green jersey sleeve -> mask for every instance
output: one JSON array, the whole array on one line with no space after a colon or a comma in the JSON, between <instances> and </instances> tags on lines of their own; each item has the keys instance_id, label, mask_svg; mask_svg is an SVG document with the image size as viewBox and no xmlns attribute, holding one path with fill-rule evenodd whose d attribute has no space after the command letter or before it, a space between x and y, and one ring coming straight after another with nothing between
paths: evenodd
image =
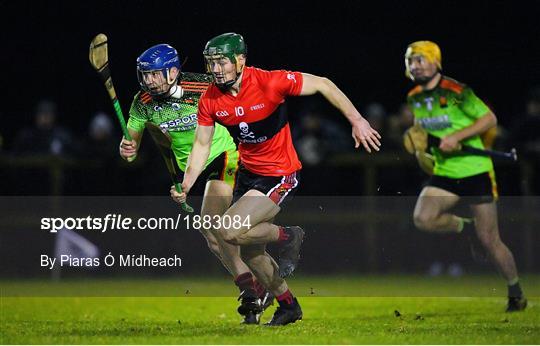
<instances>
[{"instance_id":1,"label":"green jersey sleeve","mask_svg":"<svg viewBox=\"0 0 540 346\"><path fill-rule=\"evenodd\" d=\"M131 105L129 112L129 118L128 122L127 127L137 132L143 132L145 127L145 123L149 120L146 115L139 99L139 93L137 93L134 98Z\"/></svg>"},{"instance_id":2,"label":"green jersey sleeve","mask_svg":"<svg viewBox=\"0 0 540 346\"><path fill-rule=\"evenodd\" d=\"M460 105L461 110L467 115L475 120L481 118L489 112L489 109L485 103L479 98L476 95L470 87L465 87L461 95L462 99Z\"/></svg>"}]
</instances>

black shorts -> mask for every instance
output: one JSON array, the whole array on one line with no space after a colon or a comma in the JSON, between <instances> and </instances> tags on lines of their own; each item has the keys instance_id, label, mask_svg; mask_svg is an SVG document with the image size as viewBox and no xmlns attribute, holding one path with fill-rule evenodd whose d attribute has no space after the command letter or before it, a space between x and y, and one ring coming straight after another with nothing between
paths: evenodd
<instances>
[{"instance_id":1,"label":"black shorts","mask_svg":"<svg viewBox=\"0 0 540 346\"><path fill-rule=\"evenodd\" d=\"M498 199L498 195L494 172L492 171L472 176L457 179L434 175L430 178L426 185L439 188L455 194L464 198L464 202L468 204L477 204L490 203Z\"/></svg>"},{"instance_id":2,"label":"black shorts","mask_svg":"<svg viewBox=\"0 0 540 346\"><path fill-rule=\"evenodd\" d=\"M264 176L256 174L247 170L241 163L237 174L233 196L233 204L237 201L248 191L253 189L263 193L274 201L276 205L280 205L288 199L292 198L298 187L300 179L300 170L285 176Z\"/></svg>"},{"instance_id":3,"label":"black shorts","mask_svg":"<svg viewBox=\"0 0 540 346\"><path fill-rule=\"evenodd\" d=\"M205 195L204 194L206 183L211 180L220 180L225 182L234 188L235 178L238 171L238 155L236 151L234 152L224 152L214 159L202 172L190 191L190 195L199 196ZM183 181L183 172L181 172L180 180Z\"/></svg>"}]
</instances>

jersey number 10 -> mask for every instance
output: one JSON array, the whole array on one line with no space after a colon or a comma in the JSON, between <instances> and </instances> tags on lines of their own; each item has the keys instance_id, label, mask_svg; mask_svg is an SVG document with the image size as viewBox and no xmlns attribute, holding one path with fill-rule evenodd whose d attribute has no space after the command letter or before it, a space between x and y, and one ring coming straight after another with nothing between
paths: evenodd
<instances>
[{"instance_id":1,"label":"jersey number 10","mask_svg":"<svg viewBox=\"0 0 540 346\"><path fill-rule=\"evenodd\" d=\"M244 110L242 106L237 106L239 107L235 107L235 113L237 117L245 115L244 114Z\"/></svg>"}]
</instances>

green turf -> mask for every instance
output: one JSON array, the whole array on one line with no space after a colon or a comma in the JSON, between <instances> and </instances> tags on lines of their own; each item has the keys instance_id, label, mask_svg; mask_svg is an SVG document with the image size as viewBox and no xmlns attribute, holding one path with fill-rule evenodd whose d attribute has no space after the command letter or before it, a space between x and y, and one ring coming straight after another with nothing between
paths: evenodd
<instances>
[{"instance_id":1,"label":"green turf","mask_svg":"<svg viewBox=\"0 0 540 346\"><path fill-rule=\"evenodd\" d=\"M505 286L500 280L493 280L492 276L451 279L398 276L368 277L359 276L348 281L344 278L307 278L291 280L291 287L298 292L310 291L300 298L304 313L304 320L294 325L276 328L239 325L239 316L235 312L237 303L234 297L200 297L184 293L181 297L43 297L5 296L7 286L13 291L18 284L27 290L31 282L1 282L3 295L0 302L0 334L2 344L119 344L269 344L327 344L361 343L378 344L540 344L540 300L538 275L522 278L531 306L523 313L507 314L503 312L505 303L504 294L468 297L421 297L417 294L433 291L446 292L448 286L466 292L482 291L495 282ZM312 285L332 291L332 282L334 292L357 292L363 278L367 293L374 293L378 284L381 294L416 291L415 296L404 297L348 296L336 297L324 296L322 289L308 287ZM226 292L235 292L227 279L184 279L176 281L177 286L188 286L197 291L205 282L211 291L220 288ZM149 286L157 290L161 283L165 290L176 280L146 280ZM127 281L118 281L119 288L126 287ZM273 306L262 319L269 320ZM130 283L144 286L144 281L136 280ZM106 281L106 285L114 286L114 281ZM72 281L65 285L73 287L76 282ZM34 282L36 286L43 288L43 283ZM63 284L58 282L55 287L59 289ZM393 292L386 285L394 287Z\"/></svg>"},{"instance_id":2,"label":"green turf","mask_svg":"<svg viewBox=\"0 0 540 346\"><path fill-rule=\"evenodd\" d=\"M308 276L300 274L287 280L291 285L298 296L323 296L327 297L346 296L356 297L371 296L424 296L483 297L500 297L506 295L506 286L497 274L468 275L457 277L440 276L432 278L421 275L406 275L402 274L384 275L362 275L356 274L335 276ZM236 296L237 290L230 278L225 276L219 278L213 277L183 277L163 279L128 279L124 278L108 279L67 279L57 282L49 280L0 280L0 286L3 296L144 296L166 296L170 297L189 296ZM521 278L522 284L529 296L540 296L540 275L528 275Z\"/></svg>"}]
</instances>

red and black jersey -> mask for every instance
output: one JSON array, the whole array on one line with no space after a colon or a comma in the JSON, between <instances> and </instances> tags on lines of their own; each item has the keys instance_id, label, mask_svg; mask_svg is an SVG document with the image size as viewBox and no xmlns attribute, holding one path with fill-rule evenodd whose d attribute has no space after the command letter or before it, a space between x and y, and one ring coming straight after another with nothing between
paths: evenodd
<instances>
[{"instance_id":1,"label":"red and black jersey","mask_svg":"<svg viewBox=\"0 0 540 346\"><path fill-rule=\"evenodd\" d=\"M280 110L280 105L284 103L285 97L299 95L302 89L303 78L301 72L291 72L282 70L268 71L251 67L244 67L240 91L236 96L223 92L214 85L210 86L199 101L198 114L198 124L204 126L213 126L216 121L227 128L232 136L238 140L239 144L240 159L245 168L254 173L266 176L281 176L290 174L300 169L301 165L293 145L290 129L286 113Z\"/></svg>"}]
</instances>

